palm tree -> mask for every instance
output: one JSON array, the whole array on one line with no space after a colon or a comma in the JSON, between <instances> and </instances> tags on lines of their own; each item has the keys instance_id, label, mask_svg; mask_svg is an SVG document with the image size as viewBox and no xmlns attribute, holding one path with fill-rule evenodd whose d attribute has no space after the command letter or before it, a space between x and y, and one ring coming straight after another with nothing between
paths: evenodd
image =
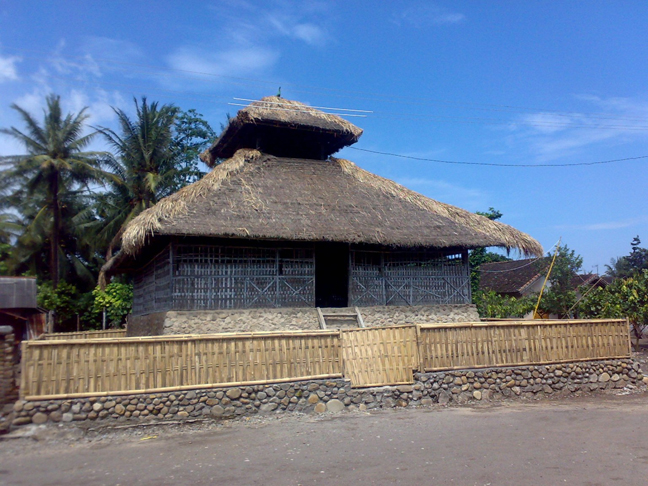
<instances>
[{"instance_id":1,"label":"palm tree","mask_svg":"<svg viewBox=\"0 0 648 486\"><path fill-rule=\"evenodd\" d=\"M118 118L120 133L104 127L99 130L106 138L116 152L115 170L118 180L111 182L107 192L99 196L98 214L100 227L97 235L107 247L106 260L109 261L120 241L125 226L140 213L174 190L175 166L174 135L173 130L178 109L172 105L158 106L157 102L148 103L146 97L142 97L141 106L135 98L136 118L132 121L123 110L113 108Z\"/></svg>"},{"instance_id":2,"label":"palm tree","mask_svg":"<svg viewBox=\"0 0 648 486\"><path fill-rule=\"evenodd\" d=\"M69 205L64 199L72 197L80 189L88 190L89 184L103 182L111 176L101 168L106 161L103 153L84 151L97 133L95 132L83 136L84 124L89 115L84 107L79 113L63 115L60 103L60 97L52 94L45 99L47 104L42 125L24 109L14 104L10 107L17 111L26 126L26 133L14 127L0 130L24 145L26 154L4 157L2 165L9 167L0 171L0 175L6 187L4 201L5 205L22 198L23 209L31 226L45 229L49 242L49 274L54 288L58 286L61 246L62 213ZM30 238L37 238L38 231L32 231Z\"/></svg>"}]
</instances>

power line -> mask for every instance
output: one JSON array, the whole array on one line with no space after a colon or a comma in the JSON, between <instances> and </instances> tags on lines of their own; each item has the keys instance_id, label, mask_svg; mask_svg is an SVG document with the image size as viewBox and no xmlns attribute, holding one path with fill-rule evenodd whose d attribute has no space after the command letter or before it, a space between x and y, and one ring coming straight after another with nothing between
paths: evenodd
<instances>
[{"instance_id":1,"label":"power line","mask_svg":"<svg viewBox=\"0 0 648 486\"><path fill-rule=\"evenodd\" d=\"M354 147L346 147L350 149L381 155L383 155L414 160L457 165L489 166L496 167L518 167L522 168L545 167L560 167L583 166L589 166L606 164L643 159L647 159L648 155L615 159L602 161L559 164L517 164L495 163L479 162L453 161L419 157L372 150Z\"/></svg>"}]
</instances>

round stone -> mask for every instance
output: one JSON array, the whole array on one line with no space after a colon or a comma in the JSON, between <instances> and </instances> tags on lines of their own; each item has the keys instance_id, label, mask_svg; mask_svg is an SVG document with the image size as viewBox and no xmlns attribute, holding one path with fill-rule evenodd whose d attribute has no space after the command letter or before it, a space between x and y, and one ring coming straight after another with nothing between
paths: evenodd
<instances>
[{"instance_id":1,"label":"round stone","mask_svg":"<svg viewBox=\"0 0 648 486\"><path fill-rule=\"evenodd\" d=\"M240 397L242 392L239 388L230 388L226 393L227 397L231 399L231 400L235 400L239 398Z\"/></svg>"},{"instance_id":2,"label":"round stone","mask_svg":"<svg viewBox=\"0 0 648 486\"><path fill-rule=\"evenodd\" d=\"M217 417L218 417L222 416L224 412L224 408L223 407L219 405L216 405L212 407L210 412L212 416Z\"/></svg>"},{"instance_id":3,"label":"round stone","mask_svg":"<svg viewBox=\"0 0 648 486\"><path fill-rule=\"evenodd\" d=\"M481 400L482 398L482 392L480 390L477 390L473 391L473 398L477 400Z\"/></svg>"},{"instance_id":4,"label":"round stone","mask_svg":"<svg viewBox=\"0 0 648 486\"><path fill-rule=\"evenodd\" d=\"M49 417L45 414L40 412L37 412L32 418L32 422L35 424L43 424L47 422L48 418Z\"/></svg>"},{"instance_id":5,"label":"round stone","mask_svg":"<svg viewBox=\"0 0 648 486\"><path fill-rule=\"evenodd\" d=\"M318 394L311 394L308 398L307 400L309 404L315 404L319 402L319 397L316 395Z\"/></svg>"},{"instance_id":6,"label":"round stone","mask_svg":"<svg viewBox=\"0 0 648 486\"><path fill-rule=\"evenodd\" d=\"M92 410L95 412L99 412L99 411L103 410L103 404L99 402L95 402L92 406Z\"/></svg>"},{"instance_id":7,"label":"round stone","mask_svg":"<svg viewBox=\"0 0 648 486\"><path fill-rule=\"evenodd\" d=\"M314 411L318 413L324 413L327 409L326 405L324 403L320 402L315 406Z\"/></svg>"}]
</instances>

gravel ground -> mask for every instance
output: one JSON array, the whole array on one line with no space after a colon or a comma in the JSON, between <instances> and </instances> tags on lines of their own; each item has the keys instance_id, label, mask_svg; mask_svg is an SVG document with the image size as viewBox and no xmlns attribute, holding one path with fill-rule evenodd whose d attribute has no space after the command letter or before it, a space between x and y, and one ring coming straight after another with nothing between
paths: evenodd
<instances>
[{"instance_id":1,"label":"gravel ground","mask_svg":"<svg viewBox=\"0 0 648 486\"><path fill-rule=\"evenodd\" d=\"M620 389L616 395L590 396L522 403L504 402L467 407L440 407L315 415L285 414L218 423L214 421L141 427L103 429L47 426L21 428L22 437L0 439L0 485L105 485L228 484L307 485L351 483L370 484L420 484L539 485L576 484L580 485L645 484L648 473L648 393L623 393Z\"/></svg>"},{"instance_id":2,"label":"gravel ground","mask_svg":"<svg viewBox=\"0 0 648 486\"><path fill-rule=\"evenodd\" d=\"M630 388L602 394L527 402L513 401L457 406L314 415L297 414L263 415L238 420L153 423L140 426L100 426L96 423L26 426L0 437L0 485L115 484L215 484L338 484L342 481L366 484L427 484L445 482L452 484L580 484L584 485L645 484L648 471L648 393ZM648 354L644 350L635 357L647 371Z\"/></svg>"}]
</instances>

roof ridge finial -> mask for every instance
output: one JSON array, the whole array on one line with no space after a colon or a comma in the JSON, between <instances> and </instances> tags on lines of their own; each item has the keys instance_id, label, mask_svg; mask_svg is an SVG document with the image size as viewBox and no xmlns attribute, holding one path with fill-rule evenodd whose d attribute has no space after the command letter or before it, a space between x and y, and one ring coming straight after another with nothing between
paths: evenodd
<instances>
[{"instance_id":1,"label":"roof ridge finial","mask_svg":"<svg viewBox=\"0 0 648 486\"><path fill-rule=\"evenodd\" d=\"M281 98L281 87L278 88L277 98Z\"/></svg>"}]
</instances>

